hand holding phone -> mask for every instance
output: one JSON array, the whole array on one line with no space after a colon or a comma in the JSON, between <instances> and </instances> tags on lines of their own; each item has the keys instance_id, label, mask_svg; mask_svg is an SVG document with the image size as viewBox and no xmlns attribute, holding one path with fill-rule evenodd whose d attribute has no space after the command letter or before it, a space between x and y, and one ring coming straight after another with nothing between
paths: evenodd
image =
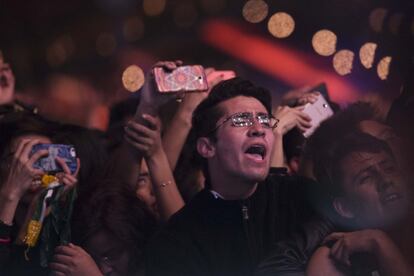
<instances>
[{"instance_id":1,"label":"hand holding phone","mask_svg":"<svg viewBox=\"0 0 414 276\"><path fill-rule=\"evenodd\" d=\"M170 71L169 71L162 67L155 67L153 70L154 78L156 83L157 89L160 93L192 92L199 92L208 90L208 85L207 78L205 74L203 66L199 65L192 65L190 66L180 66Z\"/></svg>"},{"instance_id":2,"label":"hand holding phone","mask_svg":"<svg viewBox=\"0 0 414 276\"><path fill-rule=\"evenodd\" d=\"M62 167L56 160L57 156L64 161L70 170L71 174L73 174L77 171L78 163L77 165L76 152L74 146L70 145L56 144L38 144L33 146L30 156L38 151L43 150L47 150L49 154L46 156L39 159L33 164L33 168L42 170L47 173L53 173L64 172Z\"/></svg>"},{"instance_id":3,"label":"hand holding phone","mask_svg":"<svg viewBox=\"0 0 414 276\"><path fill-rule=\"evenodd\" d=\"M330 106L323 96L322 94L319 94L315 102L311 103L307 103L302 111L303 112L307 114L312 119L311 123L313 125L302 134L307 138L312 134L321 123L322 122L332 116L334 113Z\"/></svg>"}]
</instances>

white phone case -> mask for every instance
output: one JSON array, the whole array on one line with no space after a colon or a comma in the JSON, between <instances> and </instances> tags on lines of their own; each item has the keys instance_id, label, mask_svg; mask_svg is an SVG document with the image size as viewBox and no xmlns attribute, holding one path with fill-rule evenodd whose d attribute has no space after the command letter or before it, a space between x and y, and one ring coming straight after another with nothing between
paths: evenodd
<instances>
[{"instance_id":1,"label":"white phone case","mask_svg":"<svg viewBox=\"0 0 414 276\"><path fill-rule=\"evenodd\" d=\"M334 114L331 108L328 103L322 95L319 95L317 101L312 104L311 103L307 103L304 108L303 112L310 116L312 120L311 122L313 125L302 134L307 138L313 134L313 133L320 124L322 122L333 115Z\"/></svg>"}]
</instances>

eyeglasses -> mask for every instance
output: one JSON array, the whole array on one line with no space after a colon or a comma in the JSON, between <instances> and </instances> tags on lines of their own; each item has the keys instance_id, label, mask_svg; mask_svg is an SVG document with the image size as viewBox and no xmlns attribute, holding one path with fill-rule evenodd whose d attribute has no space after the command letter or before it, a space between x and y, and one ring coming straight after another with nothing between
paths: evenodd
<instances>
[{"instance_id":1,"label":"eyeglasses","mask_svg":"<svg viewBox=\"0 0 414 276\"><path fill-rule=\"evenodd\" d=\"M226 123L226 122L231 120L231 126L236 127L249 127L253 125L255 121L256 120L263 128L268 129L272 129L276 128L279 121L279 120L274 117L270 114L264 113L257 113L255 117L252 112L239 112L241 113L236 113L231 115L225 119L213 129L210 133L212 133L216 131L219 127Z\"/></svg>"}]
</instances>

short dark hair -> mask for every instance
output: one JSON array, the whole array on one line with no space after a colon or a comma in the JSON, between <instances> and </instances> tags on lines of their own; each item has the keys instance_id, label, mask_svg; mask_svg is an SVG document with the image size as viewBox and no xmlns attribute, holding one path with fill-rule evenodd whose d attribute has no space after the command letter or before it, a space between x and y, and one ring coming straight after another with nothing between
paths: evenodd
<instances>
[{"instance_id":1,"label":"short dark hair","mask_svg":"<svg viewBox=\"0 0 414 276\"><path fill-rule=\"evenodd\" d=\"M190 135L191 136L195 146L198 138L203 137L207 137L215 142L216 138L215 133L211 131L214 130L217 122L223 115L223 111L218 106L221 102L240 96L253 97L263 104L269 114L271 114L272 109L270 92L264 88L256 86L251 82L241 78L237 77L222 82L216 85L212 90L207 98L199 104L193 113L192 122L192 129ZM210 185L207 163L205 159L200 157L196 150L194 150L196 162L195 163L201 164L206 179L205 185L208 189Z\"/></svg>"},{"instance_id":2,"label":"short dark hair","mask_svg":"<svg viewBox=\"0 0 414 276\"><path fill-rule=\"evenodd\" d=\"M355 131L332 143L326 150L328 154L325 155L325 159L320 162L314 164L314 170L315 176L321 185L322 189L329 194L331 198L342 196L344 195L343 180L344 173L341 168L341 162L348 156L353 153L359 152L376 153L385 152L392 157L394 157L390 148L386 142L375 137L360 131Z\"/></svg>"},{"instance_id":3,"label":"short dark hair","mask_svg":"<svg viewBox=\"0 0 414 276\"><path fill-rule=\"evenodd\" d=\"M223 114L221 110L216 106L222 102L238 96L243 96L255 98L263 104L269 114L271 113L271 96L268 90L264 88L256 86L251 82L241 78L237 77L222 82L214 87L207 98L197 107L193 113L192 124L193 130L195 135L195 139L207 136L215 140L215 136L210 133L215 127L217 122Z\"/></svg>"}]
</instances>

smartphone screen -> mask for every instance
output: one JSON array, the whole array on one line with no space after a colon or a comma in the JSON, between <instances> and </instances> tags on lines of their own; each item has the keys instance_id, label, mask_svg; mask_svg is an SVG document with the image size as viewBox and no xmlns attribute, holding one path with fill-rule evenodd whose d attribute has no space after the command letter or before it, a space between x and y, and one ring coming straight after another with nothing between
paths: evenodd
<instances>
[{"instance_id":1,"label":"smartphone screen","mask_svg":"<svg viewBox=\"0 0 414 276\"><path fill-rule=\"evenodd\" d=\"M36 152L44 149L48 151L48 156L43 157L37 160L33 165L34 168L42 170L46 172L51 173L63 172L63 168L57 163L55 158L59 157L65 161L72 174L76 172L77 168L76 152L74 146L70 145L56 144L38 144L33 146L30 156Z\"/></svg>"},{"instance_id":2,"label":"smartphone screen","mask_svg":"<svg viewBox=\"0 0 414 276\"><path fill-rule=\"evenodd\" d=\"M190 66L182 66L178 67L174 70L168 71L161 67L155 67L153 71L158 91L162 93L187 92L191 92L204 91L208 90L208 84L204 69L201 65L192 65Z\"/></svg>"}]
</instances>

